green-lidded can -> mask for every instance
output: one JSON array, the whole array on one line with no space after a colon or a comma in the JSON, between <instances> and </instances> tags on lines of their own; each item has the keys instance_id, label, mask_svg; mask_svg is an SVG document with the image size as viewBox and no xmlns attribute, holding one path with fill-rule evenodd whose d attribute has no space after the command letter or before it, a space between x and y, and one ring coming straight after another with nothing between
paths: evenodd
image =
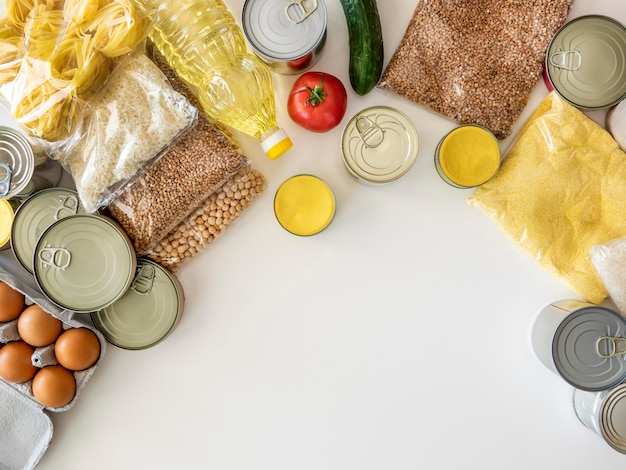
<instances>
[{"instance_id":1,"label":"green-lidded can","mask_svg":"<svg viewBox=\"0 0 626 470\"><path fill-rule=\"evenodd\" d=\"M138 258L137 263L136 274L130 287L122 297L111 305L97 312L91 314L92 321L96 327L110 343L124 349L134 350L145 349L155 345L171 334L180 321L184 308L184 292L182 286L176 276L154 261L148 259Z\"/></svg>"},{"instance_id":2,"label":"green-lidded can","mask_svg":"<svg viewBox=\"0 0 626 470\"><path fill-rule=\"evenodd\" d=\"M416 128L408 116L396 109L384 106L374 106L362 110L352 117L343 130L341 142L342 157L347 170L360 181L364 183L381 184L397 180L411 169L416 159L418 152L418 138Z\"/></svg>"},{"instance_id":3,"label":"green-lidded can","mask_svg":"<svg viewBox=\"0 0 626 470\"><path fill-rule=\"evenodd\" d=\"M89 313L105 308L122 297L133 281L137 264L136 254L130 239L120 226L110 218L93 214L77 214L62 218L51 225L43 232L36 242L33 253L33 273L38 286L45 296L59 307L78 313Z\"/></svg>"},{"instance_id":4,"label":"green-lidded can","mask_svg":"<svg viewBox=\"0 0 626 470\"><path fill-rule=\"evenodd\" d=\"M601 15L586 15L574 19L563 25L553 37L546 51L545 68L549 83L559 95L571 104L582 109L601 109L613 106L626 97L626 27L614 18Z\"/></svg>"},{"instance_id":5,"label":"green-lidded can","mask_svg":"<svg viewBox=\"0 0 626 470\"><path fill-rule=\"evenodd\" d=\"M35 193L29 197L17 208L11 230L11 248L17 260L28 272L33 273L33 253L39 236L53 223L63 218L71 215L82 214L86 212L81 203L76 191L71 189L57 187L45 189Z\"/></svg>"},{"instance_id":6,"label":"green-lidded can","mask_svg":"<svg viewBox=\"0 0 626 470\"><path fill-rule=\"evenodd\" d=\"M35 164L35 157L31 144L24 134L12 128L4 126L0 126L0 198L5 199L13 198L25 188L29 183L33 175Z\"/></svg>"}]
</instances>

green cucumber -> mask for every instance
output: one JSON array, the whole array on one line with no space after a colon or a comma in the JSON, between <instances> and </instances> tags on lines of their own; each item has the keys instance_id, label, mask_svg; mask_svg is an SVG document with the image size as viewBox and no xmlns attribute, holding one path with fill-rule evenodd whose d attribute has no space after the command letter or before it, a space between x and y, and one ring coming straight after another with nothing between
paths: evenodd
<instances>
[{"instance_id":1,"label":"green cucumber","mask_svg":"<svg viewBox=\"0 0 626 470\"><path fill-rule=\"evenodd\" d=\"M348 28L350 59L349 57L349 78L352 87L357 94L364 95L370 92L377 84L382 74L384 56L382 30L376 0L340 0L345 16Z\"/></svg>"}]
</instances>

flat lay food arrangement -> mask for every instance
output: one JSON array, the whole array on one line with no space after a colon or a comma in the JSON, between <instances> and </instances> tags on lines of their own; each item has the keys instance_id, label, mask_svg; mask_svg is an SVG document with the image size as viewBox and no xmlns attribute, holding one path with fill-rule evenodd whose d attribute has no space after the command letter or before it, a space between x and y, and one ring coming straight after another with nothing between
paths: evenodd
<instances>
[{"instance_id":1,"label":"flat lay food arrangement","mask_svg":"<svg viewBox=\"0 0 626 470\"><path fill-rule=\"evenodd\" d=\"M0 469L41 468L382 468L585 467L622 464L626 450L626 98L626 9L609 0L401 0L390 2L367 0L3 0L0 25Z\"/></svg>"}]
</instances>

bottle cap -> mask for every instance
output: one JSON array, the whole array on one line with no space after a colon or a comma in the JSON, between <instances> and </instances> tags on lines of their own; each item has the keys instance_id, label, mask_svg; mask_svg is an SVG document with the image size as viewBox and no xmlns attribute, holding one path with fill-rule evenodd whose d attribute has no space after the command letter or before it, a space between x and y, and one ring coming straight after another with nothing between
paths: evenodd
<instances>
[{"instance_id":1,"label":"bottle cap","mask_svg":"<svg viewBox=\"0 0 626 470\"><path fill-rule=\"evenodd\" d=\"M268 157L273 160L279 157L292 147L292 142L291 140L283 129L277 129L276 131L261 142L261 147Z\"/></svg>"}]
</instances>

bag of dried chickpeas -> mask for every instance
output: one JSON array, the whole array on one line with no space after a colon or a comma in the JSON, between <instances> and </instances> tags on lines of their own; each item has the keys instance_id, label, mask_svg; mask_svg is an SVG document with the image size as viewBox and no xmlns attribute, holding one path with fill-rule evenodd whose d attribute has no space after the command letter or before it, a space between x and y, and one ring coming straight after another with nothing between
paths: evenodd
<instances>
[{"instance_id":1,"label":"bag of dried chickpeas","mask_svg":"<svg viewBox=\"0 0 626 470\"><path fill-rule=\"evenodd\" d=\"M439 0L421 0L418 4L401 41L384 72L378 85L380 89L390 90L412 101L429 107L438 113L464 124L477 124L491 130L500 140L508 136L514 123L521 114L528 101L533 88L541 77L545 52L553 35L566 20L573 0L467 0L461 1Z\"/></svg>"},{"instance_id":2,"label":"bag of dried chickpeas","mask_svg":"<svg viewBox=\"0 0 626 470\"><path fill-rule=\"evenodd\" d=\"M573 292L590 302L600 304L607 295L607 290L591 262L589 252L592 247L626 235L626 219L623 214L626 203L626 155L608 132L580 111L552 92L545 98L523 126L517 139L504 158L500 169L494 178L476 190L468 201L499 224L512 239L544 268L571 288Z\"/></svg>"},{"instance_id":3,"label":"bag of dried chickpeas","mask_svg":"<svg viewBox=\"0 0 626 470\"><path fill-rule=\"evenodd\" d=\"M249 172L242 170L231 178L217 191L212 194L194 211L153 248L147 256L172 272L177 272L181 266L199 254L225 232L263 192L266 182L265 177L258 171L253 169Z\"/></svg>"}]
</instances>

